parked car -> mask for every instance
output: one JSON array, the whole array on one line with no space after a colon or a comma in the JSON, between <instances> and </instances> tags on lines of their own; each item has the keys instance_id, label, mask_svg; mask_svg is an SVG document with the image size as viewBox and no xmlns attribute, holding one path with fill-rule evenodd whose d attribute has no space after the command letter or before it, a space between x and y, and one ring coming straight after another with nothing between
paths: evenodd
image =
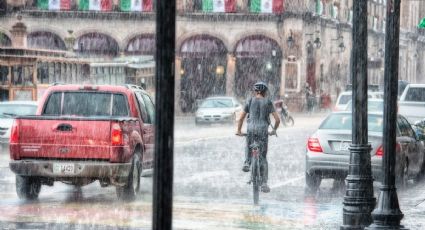
<instances>
[{"instance_id":1,"label":"parked car","mask_svg":"<svg viewBox=\"0 0 425 230\"><path fill-rule=\"evenodd\" d=\"M405 88L399 100L398 105L398 113L404 115L411 123L415 123L416 121L421 120L425 118L425 84L408 84Z\"/></svg>"},{"instance_id":2,"label":"parked car","mask_svg":"<svg viewBox=\"0 0 425 230\"><path fill-rule=\"evenodd\" d=\"M4 152L8 153L9 147L10 129L16 116L27 115L34 115L36 112L38 103L35 101L8 101L6 102L0 102L0 154Z\"/></svg>"},{"instance_id":3,"label":"parked car","mask_svg":"<svg viewBox=\"0 0 425 230\"><path fill-rule=\"evenodd\" d=\"M239 117L239 115L242 111L242 106L235 98L222 96L223 97L209 97L204 100L200 105L196 112L195 123L197 125L201 124L222 123L234 123Z\"/></svg>"},{"instance_id":4,"label":"parked car","mask_svg":"<svg viewBox=\"0 0 425 230\"><path fill-rule=\"evenodd\" d=\"M140 87L129 85L124 86L56 85L48 88L41 100L35 116L23 116L16 118L12 128L10 142L10 168L16 175L16 189L18 196L22 199L37 199L42 185L53 186L55 181L60 181L71 185L83 186L98 180L102 187L111 185L115 186L118 198L125 200L132 200L140 187L140 177L143 172L147 176L152 170L153 163L154 129L154 105L149 95Z\"/></svg>"},{"instance_id":5,"label":"parked car","mask_svg":"<svg viewBox=\"0 0 425 230\"><path fill-rule=\"evenodd\" d=\"M349 148L352 138L352 113L347 111L345 112L335 112L330 114L321 124L315 133L307 140L306 157L306 168L305 177L307 186L312 189L316 189L323 178L344 179L347 174L350 155ZM396 164L395 171L397 184L406 185L408 179L418 178L424 170L424 145L407 120L402 116L398 114L397 121L397 134L396 141L397 145L396 152ZM371 163L372 175L375 180L381 181L382 177L382 157L384 153L382 145L383 127L383 117L382 113L368 113L368 139L372 148L370 153L371 157Z\"/></svg>"},{"instance_id":6,"label":"parked car","mask_svg":"<svg viewBox=\"0 0 425 230\"><path fill-rule=\"evenodd\" d=\"M347 105L352 99L352 91L346 91L341 93L340 94L337 99L335 104L334 111L344 111ZM372 91L368 91L368 98L380 98L379 93L377 92Z\"/></svg>"},{"instance_id":7,"label":"parked car","mask_svg":"<svg viewBox=\"0 0 425 230\"><path fill-rule=\"evenodd\" d=\"M382 114L384 107L384 103L383 99L369 98L367 104L368 102L368 112L381 112ZM350 100L349 103L347 103L345 110L346 111L351 111L352 109L352 100Z\"/></svg>"}]
</instances>

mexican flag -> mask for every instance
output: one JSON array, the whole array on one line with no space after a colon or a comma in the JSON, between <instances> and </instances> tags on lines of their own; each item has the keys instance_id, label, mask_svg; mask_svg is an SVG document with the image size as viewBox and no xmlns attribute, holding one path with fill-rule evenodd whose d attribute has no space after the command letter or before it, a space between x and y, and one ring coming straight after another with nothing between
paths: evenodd
<instances>
[{"instance_id":1,"label":"mexican flag","mask_svg":"<svg viewBox=\"0 0 425 230\"><path fill-rule=\"evenodd\" d=\"M154 0L120 0L120 7L121 11L152 11L153 9L153 4L152 4Z\"/></svg>"},{"instance_id":2,"label":"mexican flag","mask_svg":"<svg viewBox=\"0 0 425 230\"><path fill-rule=\"evenodd\" d=\"M101 11L111 11L112 9L112 0L79 0L79 10Z\"/></svg>"},{"instance_id":3,"label":"mexican flag","mask_svg":"<svg viewBox=\"0 0 425 230\"><path fill-rule=\"evenodd\" d=\"M282 13L284 9L284 0L251 0L251 3L250 8L251 12L260 13Z\"/></svg>"},{"instance_id":4,"label":"mexican flag","mask_svg":"<svg viewBox=\"0 0 425 230\"><path fill-rule=\"evenodd\" d=\"M236 12L236 0L202 0L202 10L205 12L228 12L226 13L232 12Z\"/></svg>"},{"instance_id":5,"label":"mexican flag","mask_svg":"<svg viewBox=\"0 0 425 230\"><path fill-rule=\"evenodd\" d=\"M322 0L316 0L316 7L315 5L316 9L316 14L318 15L322 15L323 13L323 4Z\"/></svg>"},{"instance_id":6,"label":"mexican flag","mask_svg":"<svg viewBox=\"0 0 425 230\"><path fill-rule=\"evenodd\" d=\"M42 10L70 10L70 0L38 0L37 3L37 7Z\"/></svg>"},{"instance_id":7,"label":"mexican flag","mask_svg":"<svg viewBox=\"0 0 425 230\"><path fill-rule=\"evenodd\" d=\"M418 28L425 28L425 18L423 18L418 25Z\"/></svg>"}]
</instances>

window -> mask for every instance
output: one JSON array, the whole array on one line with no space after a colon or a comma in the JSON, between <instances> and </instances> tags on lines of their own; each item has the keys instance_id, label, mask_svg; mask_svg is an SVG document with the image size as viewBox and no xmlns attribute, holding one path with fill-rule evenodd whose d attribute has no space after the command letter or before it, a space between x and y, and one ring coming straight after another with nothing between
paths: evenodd
<instances>
[{"instance_id":1,"label":"window","mask_svg":"<svg viewBox=\"0 0 425 230\"><path fill-rule=\"evenodd\" d=\"M114 94L113 96L112 115L113 116L128 116L128 104L124 95L118 94Z\"/></svg>"},{"instance_id":2,"label":"window","mask_svg":"<svg viewBox=\"0 0 425 230\"><path fill-rule=\"evenodd\" d=\"M44 106L44 110L42 114L43 115L60 115L61 113L61 105L62 93L52 93L49 97L46 104Z\"/></svg>"},{"instance_id":3,"label":"window","mask_svg":"<svg viewBox=\"0 0 425 230\"><path fill-rule=\"evenodd\" d=\"M412 87L408 89L405 99L407 101L425 102L425 88L414 88Z\"/></svg>"},{"instance_id":4,"label":"window","mask_svg":"<svg viewBox=\"0 0 425 230\"><path fill-rule=\"evenodd\" d=\"M144 123L151 123L150 119L149 118L148 113L146 109L146 106L140 92L136 92L138 93L135 93L137 100L139 108L139 111L142 119Z\"/></svg>"},{"instance_id":5,"label":"window","mask_svg":"<svg viewBox=\"0 0 425 230\"><path fill-rule=\"evenodd\" d=\"M151 99L148 95L144 94L141 94L144 102L146 106L146 108L149 118L151 124L154 124L155 122L155 108L154 104L153 104Z\"/></svg>"}]
</instances>

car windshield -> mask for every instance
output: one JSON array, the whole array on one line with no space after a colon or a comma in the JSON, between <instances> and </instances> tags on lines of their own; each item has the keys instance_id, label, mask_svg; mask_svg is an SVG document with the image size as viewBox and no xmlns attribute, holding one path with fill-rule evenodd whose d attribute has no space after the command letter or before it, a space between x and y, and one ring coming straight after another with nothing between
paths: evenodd
<instances>
[{"instance_id":1,"label":"car windshield","mask_svg":"<svg viewBox=\"0 0 425 230\"><path fill-rule=\"evenodd\" d=\"M352 95L341 95L338 103L341 104L346 104L352 99Z\"/></svg>"},{"instance_id":2,"label":"car windshield","mask_svg":"<svg viewBox=\"0 0 425 230\"><path fill-rule=\"evenodd\" d=\"M4 105L0 105L0 116L5 117L12 117L24 115L33 115L35 114L37 109L37 105L17 104L6 104Z\"/></svg>"},{"instance_id":3,"label":"car windshield","mask_svg":"<svg viewBox=\"0 0 425 230\"><path fill-rule=\"evenodd\" d=\"M329 115L321 125L319 128L320 129L345 130L351 130L352 128L352 115L350 114L346 114L344 113L340 114L336 113L338 114L333 114ZM383 128L383 117L378 115L373 115L369 114L368 117L368 131L373 132L382 132Z\"/></svg>"},{"instance_id":4,"label":"car windshield","mask_svg":"<svg viewBox=\"0 0 425 230\"><path fill-rule=\"evenodd\" d=\"M201 104L200 108L228 108L232 107L233 104L231 99L207 99Z\"/></svg>"}]
</instances>

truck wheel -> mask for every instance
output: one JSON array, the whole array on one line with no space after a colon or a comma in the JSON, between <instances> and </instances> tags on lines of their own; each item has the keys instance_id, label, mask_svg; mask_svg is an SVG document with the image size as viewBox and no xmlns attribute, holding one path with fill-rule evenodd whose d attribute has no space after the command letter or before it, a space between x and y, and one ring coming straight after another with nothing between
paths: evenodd
<instances>
[{"instance_id":1,"label":"truck wheel","mask_svg":"<svg viewBox=\"0 0 425 230\"><path fill-rule=\"evenodd\" d=\"M16 175L16 189L18 197L21 199L33 200L38 198L39 193L41 189L41 184L40 180L34 177L22 176Z\"/></svg>"},{"instance_id":2,"label":"truck wheel","mask_svg":"<svg viewBox=\"0 0 425 230\"><path fill-rule=\"evenodd\" d=\"M134 200L135 198L136 193L138 192L140 188L141 167L140 158L140 154L136 152L133 156L132 164L130 172L127 179L126 185L122 186L117 186L116 189L117 196L119 200L130 201Z\"/></svg>"}]
</instances>

